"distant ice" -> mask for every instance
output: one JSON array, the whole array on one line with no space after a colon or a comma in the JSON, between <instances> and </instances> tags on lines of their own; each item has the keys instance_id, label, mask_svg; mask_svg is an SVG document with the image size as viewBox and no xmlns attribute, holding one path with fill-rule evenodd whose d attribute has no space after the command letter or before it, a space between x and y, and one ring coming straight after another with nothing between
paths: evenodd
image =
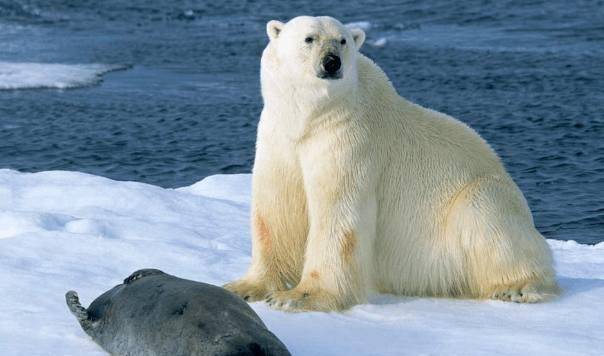
<instances>
[{"instance_id":1,"label":"distant ice","mask_svg":"<svg viewBox=\"0 0 604 356\"><path fill-rule=\"evenodd\" d=\"M373 26L372 23L371 23L367 21L360 21L356 22L346 23L345 26L349 28L359 28L365 31L366 31L370 30Z\"/></svg>"},{"instance_id":2,"label":"distant ice","mask_svg":"<svg viewBox=\"0 0 604 356\"><path fill-rule=\"evenodd\" d=\"M65 306L64 293L71 288L77 290L85 306L138 268L153 267L178 276L219 285L244 274L250 260L249 214L250 175L222 175L209 177L189 187L172 190L135 182L121 182L78 172L53 171L30 174L0 168L0 354L5 355L105 355L82 330ZM271 310L260 302L252 305L272 331L287 345L294 355L532 355L601 355L604 345L604 243L593 246L582 245L572 241L549 241L554 253L559 281L564 291L561 297L551 302L532 305L487 301L428 298L404 298L387 295L373 296L369 303L357 306L344 313L310 313L290 314Z\"/></svg>"},{"instance_id":3,"label":"distant ice","mask_svg":"<svg viewBox=\"0 0 604 356\"><path fill-rule=\"evenodd\" d=\"M387 44L387 40L385 37L381 37L376 40L371 42L370 44L375 47L383 47Z\"/></svg>"},{"instance_id":4,"label":"distant ice","mask_svg":"<svg viewBox=\"0 0 604 356\"><path fill-rule=\"evenodd\" d=\"M102 75L108 72L127 68L121 65L95 64L68 64L46 63L4 62L0 62L0 90L30 89L39 88L51 88L62 89L73 88L92 85L97 83L102 79Z\"/></svg>"}]
</instances>

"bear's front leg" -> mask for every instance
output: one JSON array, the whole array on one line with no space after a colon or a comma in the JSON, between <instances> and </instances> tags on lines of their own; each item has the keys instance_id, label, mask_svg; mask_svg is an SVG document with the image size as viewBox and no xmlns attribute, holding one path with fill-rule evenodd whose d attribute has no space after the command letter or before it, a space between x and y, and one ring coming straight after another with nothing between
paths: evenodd
<instances>
[{"instance_id":1,"label":"bear's front leg","mask_svg":"<svg viewBox=\"0 0 604 356\"><path fill-rule=\"evenodd\" d=\"M368 242L374 238L369 231L364 231L358 226L351 226L341 229L348 224L339 225L344 221L335 219L331 229L319 230L309 235L304 270L300 283L291 290L274 292L268 295L267 302L273 308L286 311L336 311L346 309L365 300L369 287L369 279L371 247Z\"/></svg>"},{"instance_id":2,"label":"bear's front leg","mask_svg":"<svg viewBox=\"0 0 604 356\"><path fill-rule=\"evenodd\" d=\"M287 285L297 285L302 274L304 256L308 227L305 196L302 177L299 167L295 165L296 158L280 141L274 142L278 137L266 133L266 127L261 119L253 176L251 220L252 248L252 262L246 274L239 280L226 284L225 288L251 302L265 299L269 293L287 289Z\"/></svg>"},{"instance_id":3,"label":"bear's front leg","mask_svg":"<svg viewBox=\"0 0 604 356\"><path fill-rule=\"evenodd\" d=\"M252 302L264 299L273 291L286 289L285 281L280 276L278 261L275 250L276 248L273 233L268 222L259 209L256 207L252 209L252 262L245 276L238 280L225 284L224 288L242 297L245 301Z\"/></svg>"},{"instance_id":4,"label":"bear's front leg","mask_svg":"<svg viewBox=\"0 0 604 356\"><path fill-rule=\"evenodd\" d=\"M352 198L327 204L320 210L316 205L317 210L315 214L311 214L311 230L309 234L302 278L298 285L292 290L272 292L267 298L267 302L272 308L288 311L329 311L346 309L365 300L370 286L370 275L373 263L373 241L375 237L376 204L372 201L352 203Z\"/></svg>"},{"instance_id":5,"label":"bear's front leg","mask_svg":"<svg viewBox=\"0 0 604 356\"><path fill-rule=\"evenodd\" d=\"M367 161L361 161L363 166L359 167L358 157L353 157L356 163L350 160L352 153L327 149L315 155L309 155L301 160L308 206L309 228L302 278L296 287L290 290L272 292L267 299L267 303L273 308L288 311L325 311L342 310L365 300L371 287L373 264L373 249L376 231L377 203L374 189L375 185L373 175L375 171Z\"/></svg>"}]
</instances>

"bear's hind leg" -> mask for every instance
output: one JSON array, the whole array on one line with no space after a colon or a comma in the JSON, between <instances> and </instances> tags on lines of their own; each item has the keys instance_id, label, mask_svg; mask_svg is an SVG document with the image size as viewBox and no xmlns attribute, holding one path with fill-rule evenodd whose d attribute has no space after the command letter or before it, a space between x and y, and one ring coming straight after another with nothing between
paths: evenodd
<instances>
[{"instance_id":1,"label":"bear's hind leg","mask_svg":"<svg viewBox=\"0 0 604 356\"><path fill-rule=\"evenodd\" d=\"M468 185L453 199L446 222L446 237L451 245L456 246L462 255L463 266L460 270L466 275L458 277L467 281L468 290L467 295L480 298L490 298L516 302L537 302L548 299L558 293L550 250L545 240L535 228L529 208L519 189L509 179L497 177L479 178Z\"/></svg>"}]
</instances>

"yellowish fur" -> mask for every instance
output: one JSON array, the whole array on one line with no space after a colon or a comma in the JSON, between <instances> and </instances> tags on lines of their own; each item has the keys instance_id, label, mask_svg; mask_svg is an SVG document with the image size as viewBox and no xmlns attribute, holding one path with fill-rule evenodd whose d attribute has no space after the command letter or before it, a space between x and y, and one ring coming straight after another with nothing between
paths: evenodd
<instances>
[{"instance_id":1,"label":"yellowish fur","mask_svg":"<svg viewBox=\"0 0 604 356\"><path fill-rule=\"evenodd\" d=\"M310 310L340 310L365 301L368 295L379 292L407 295L482 298L493 298L522 302L536 302L557 292L550 251L544 239L536 230L526 201L494 152L471 128L449 116L414 104L399 96L382 70L372 61L358 52L365 38L362 30L349 30L330 17L298 17L285 24L273 20L266 26L270 41L262 57L262 92L265 104L258 127L257 148L253 174L252 217L252 262L246 276L224 286L250 301L266 299L272 307L291 311ZM328 48L342 57L343 77L337 80L319 79L316 72L317 65ZM309 34L316 38L311 46L303 41ZM337 45L344 37L348 45Z\"/></svg>"}]
</instances>

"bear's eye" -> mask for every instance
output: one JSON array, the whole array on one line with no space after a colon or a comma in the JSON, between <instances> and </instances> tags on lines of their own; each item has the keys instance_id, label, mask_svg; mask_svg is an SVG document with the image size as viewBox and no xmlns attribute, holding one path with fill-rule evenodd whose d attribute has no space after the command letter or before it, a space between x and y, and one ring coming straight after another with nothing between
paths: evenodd
<instances>
[{"instance_id":1,"label":"bear's eye","mask_svg":"<svg viewBox=\"0 0 604 356\"><path fill-rule=\"evenodd\" d=\"M346 43L346 39L343 39L340 41L341 45L345 45Z\"/></svg>"},{"instance_id":2,"label":"bear's eye","mask_svg":"<svg viewBox=\"0 0 604 356\"><path fill-rule=\"evenodd\" d=\"M306 37L305 40L305 42L310 44L311 43L315 40L311 37Z\"/></svg>"}]
</instances>

